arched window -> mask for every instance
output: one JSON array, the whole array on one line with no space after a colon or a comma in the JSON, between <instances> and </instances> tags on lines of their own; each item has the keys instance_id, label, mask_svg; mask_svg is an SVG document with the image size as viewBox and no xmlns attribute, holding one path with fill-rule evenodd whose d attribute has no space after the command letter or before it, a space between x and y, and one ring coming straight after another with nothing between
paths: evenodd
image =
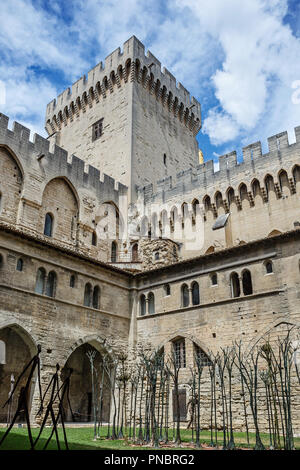
<instances>
[{"instance_id":1,"label":"arched window","mask_svg":"<svg viewBox=\"0 0 300 470\"><path fill-rule=\"evenodd\" d=\"M92 245L95 246L97 245L97 236L95 231L93 231L92 236Z\"/></svg>"},{"instance_id":2,"label":"arched window","mask_svg":"<svg viewBox=\"0 0 300 470\"><path fill-rule=\"evenodd\" d=\"M204 208L206 212L210 210L211 208L211 201L209 196L205 196L204 201L203 199L204 207Z\"/></svg>"},{"instance_id":3,"label":"arched window","mask_svg":"<svg viewBox=\"0 0 300 470\"><path fill-rule=\"evenodd\" d=\"M181 291L182 303L182 307L186 307L189 306L189 290L187 285L185 283L183 286L182 284Z\"/></svg>"},{"instance_id":4,"label":"arched window","mask_svg":"<svg viewBox=\"0 0 300 470\"><path fill-rule=\"evenodd\" d=\"M273 191L274 189L274 184L273 177L271 175L267 175L265 178L265 186L267 195L269 195L270 191Z\"/></svg>"},{"instance_id":5,"label":"arched window","mask_svg":"<svg viewBox=\"0 0 300 470\"><path fill-rule=\"evenodd\" d=\"M185 368L186 366L186 359L185 342L184 338L181 338L173 342L173 347L175 358L177 368Z\"/></svg>"},{"instance_id":6,"label":"arched window","mask_svg":"<svg viewBox=\"0 0 300 470\"><path fill-rule=\"evenodd\" d=\"M198 345L194 344L194 350L196 362L200 365L206 367L204 366L208 366L212 363L211 362L209 358L207 355Z\"/></svg>"},{"instance_id":7,"label":"arched window","mask_svg":"<svg viewBox=\"0 0 300 470\"><path fill-rule=\"evenodd\" d=\"M234 189L232 188L230 188L227 193L227 197L229 208L234 202L235 198Z\"/></svg>"},{"instance_id":8,"label":"arched window","mask_svg":"<svg viewBox=\"0 0 300 470\"><path fill-rule=\"evenodd\" d=\"M155 313L155 300L154 295L151 291L148 295L148 313L151 314Z\"/></svg>"},{"instance_id":9,"label":"arched window","mask_svg":"<svg viewBox=\"0 0 300 470\"><path fill-rule=\"evenodd\" d=\"M278 176L281 192L286 193L286 195L289 194L289 182L287 173L285 170L281 170Z\"/></svg>"},{"instance_id":10,"label":"arched window","mask_svg":"<svg viewBox=\"0 0 300 470\"><path fill-rule=\"evenodd\" d=\"M295 186L297 186L297 182L298 184L300 181L300 166L296 165L293 169L292 174L293 174L293 178ZM0 209L1 211L1 207Z\"/></svg>"},{"instance_id":11,"label":"arched window","mask_svg":"<svg viewBox=\"0 0 300 470\"><path fill-rule=\"evenodd\" d=\"M265 264L266 274L270 274L273 273L273 265L271 261L267 261Z\"/></svg>"},{"instance_id":12,"label":"arched window","mask_svg":"<svg viewBox=\"0 0 300 470\"><path fill-rule=\"evenodd\" d=\"M132 247L132 262L137 262L138 260L138 243L135 243Z\"/></svg>"},{"instance_id":13,"label":"arched window","mask_svg":"<svg viewBox=\"0 0 300 470\"><path fill-rule=\"evenodd\" d=\"M252 283L251 274L249 270L245 270L242 275L242 279L243 291L244 295L251 295L253 292Z\"/></svg>"},{"instance_id":14,"label":"arched window","mask_svg":"<svg viewBox=\"0 0 300 470\"><path fill-rule=\"evenodd\" d=\"M84 296L84 306L90 307L91 305L92 287L90 283L88 283L85 285Z\"/></svg>"},{"instance_id":15,"label":"arched window","mask_svg":"<svg viewBox=\"0 0 300 470\"><path fill-rule=\"evenodd\" d=\"M140 315L142 316L146 314L146 298L144 294L142 294L140 298Z\"/></svg>"},{"instance_id":16,"label":"arched window","mask_svg":"<svg viewBox=\"0 0 300 470\"><path fill-rule=\"evenodd\" d=\"M165 286L164 284L164 288L165 296L169 296L171 292L170 288L170 284L166 284Z\"/></svg>"},{"instance_id":17,"label":"arched window","mask_svg":"<svg viewBox=\"0 0 300 470\"><path fill-rule=\"evenodd\" d=\"M199 202L196 198L196 200L194 200L192 204L193 214L196 218L197 214L199 206Z\"/></svg>"},{"instance_id":18,"label":"arched window","mask_svg":"<svg viewBox=\"0 0 300 470\"><path fill-rule=\"evenodd\" d=\"M52 214L48 213L47 213L45 217L44 231L44 235L51 237L52 237L53 227L53 218Z\"/></svg>"},{"instance_id":19,"label":"arched window","mask_svg":"<svg viewBox=\"0 0 300 470\"><path fill-rule=\"evenodd\" d=\"M50 297L55 297L56 279L56 273L53 271L52 271L48 274L46 286L46 290L45 294Z\"/></svg>"},{"instance_id":20,"label":"arched window","mask_svg":"<svg viewBox=\"0 0 300 470\"><path fill-rule=\"evenodd\" d=\"M70 287L73 288L75 287L76 277L73 273L70 277Z\"/></svg>"},{"instance_id":21,"label":"arched window","mask_svg":"<svg viewBox=\"0 0 300 470\"><path fill-rule=\"evenodd\" d=\"M197 282L193 282L192 287L192 304L194 305L198 305L200 302L199 285Z\"/></svg>"},{"instance_id":22,"label":"arched window","mask_svg":"<svg viewBox=\"0 0 300 470\"><path fill-rule=\"evenodd\" d=\"M243 182L240 186L239 193L240 191L240 198L242 202L244 200L247 199L248 195L247 191L247 187Z\"/></svg>"},{"instance_id":23,"label":"arched window","mask_svg":"<svg viewBox=\"0 0 300 470\"><path fill-rule=\"evenodd\" d=\"M17 261L16 270L22 272L23 270L23 259L21 258L20 257Z\"/></svg>"},{"instance_id":24,"label":"arched window","mask_svg":"<svg viewBox=\"0 0 300 470\"><path fill-rule=\"evenodd\" d=\"M253 196L255 197L261 194L260 185L259 181L256 178L252 183L252 188Z\"/></svg>"},{"instance_id":25,"label":"arched window","mask_svg":"<svg viewBox=\"0 0 300 470\"><path fill-rule=\"evenodd\" d=\"M215 201L216 207L217 209L223 206L223 200L221 192L218 191L215 196Z\"/></svg>"},{"instance_id":26,"label":"arched window","mask_svg":"<svg viewBox=\"0 0 300 470\"><path fill-rule=\"evenodd\" d=\"M111 247L111 262L117 262L117 246L116 242L113 241Z\"/></svg>"},{"instance_id":27,"label":"arched window","mask_svg":"<svg viewBox=\"0 0 300 470\"><path fill-rule=\"evenodd\" d=\"M159 260L159 252L158 251L154 253L154 257L155 261Z\"/></svg>"},{"instance_id":28,"label":"arched window","mask_svg":"<svg viewBox=\"0 0 300 470\"><path fill-rule=\"evenodd\" d=\"M231 283L231 289L232 297L239 297L240 295L240 284L238 274L234 272L234 273L231 274L231 279L230 277Z\"/></svg>"},{"instance_id":29,"label":"arched window","mask_svg":"<svg viewBox=\"0 0 300 470\"><path fill-rule=\"evenodd\" d=\"M39 268L37 272L36 283L35 288L35 292L43 295L45 287L45 283L46 273L44 268Z\"/></svg>"},{"instance_id":30,"label":"arched window","mask_svg":"<svg viewBox=\"0 0 300 470\"><path fill-rule=\"evenodd\" d=\"M211 275L211 283L214 287L215 286L218 284L217 274L215 273Z\"/></svg>"},{"instance_id":31,"label":"arched window","mask_svg":"<svg viewBox=\"0 0 300 470\"><path fill-rule=\"evenodd\" d=\"M93 292L93 308L98 309L99 307L100 291L100 290L99 286L95 286Z\"/></svg>"}]
</instances>

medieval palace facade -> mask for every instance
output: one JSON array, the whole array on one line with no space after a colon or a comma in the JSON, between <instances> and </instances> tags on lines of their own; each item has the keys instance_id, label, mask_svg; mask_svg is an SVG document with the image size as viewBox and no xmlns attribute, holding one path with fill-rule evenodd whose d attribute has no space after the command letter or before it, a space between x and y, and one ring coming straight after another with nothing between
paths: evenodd
<instances>
[{"instance_id":1,"label":"medieval palace facade","mask_svg":"<svg viewBox=\"0 0 300 470\"><path fill-rule=\"evenodd\" d=\"M87 350L94 348L101 354L117 355L123 349L132 362L140 349L171 351L174 347L181 358L180 384L189 400L188 373L196 350L206 357L240 339L249 351L264 337L275 338L289 326L300 327L300 127L295 128L295 143L289 144L287 131L268 138L268 152L263 155L260 141L243 148L243 160L238 162L236 151L220 157L218 172L211 161L202 161L196 138L201 126L201 110L198 102L150 52L146 54L142 43L133 36L109 56L51 102L47 105L45 121L48 139L35 134L31 142L29 129L15 122L10 127L8 118L0 113L0 422L5 422L7 411L1 407L9 395L12 375L15 379L41 344L41 377L43 386L48 384L58 362L62 369L68 365L73 368L70 399L82 422L91 419L91 396ZM35 419L38 406L38 388L34 379L31 388L31 418ZM109 419L110 399L107 393L104 398L105 419ZM300 400L296 402L300 433Z\"/></svg>"}]
</instances>

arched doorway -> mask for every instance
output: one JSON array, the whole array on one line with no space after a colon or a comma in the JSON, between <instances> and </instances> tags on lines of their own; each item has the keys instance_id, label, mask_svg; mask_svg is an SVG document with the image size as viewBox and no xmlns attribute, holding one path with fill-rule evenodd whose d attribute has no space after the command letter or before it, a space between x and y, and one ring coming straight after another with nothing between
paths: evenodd
<instances>
[{"instance_id":1,"label":"arched doorway","mask_svg":"<svg viewBox=\"0 0 300 470\"><path fill-rule=\"evenodd\" d=\"M84 343L73 351L66 363L62 371L61 377L63 381L70 367L73 371L70 382L70 390L69 397L74 417L73 419L67 401L64 402L65 420L71 422L71 421L80 422L91 422L94 420L93 416L93 402L92 381L91 364L88 355L90 352L95 354L94 361L94 376L96 396L95 398L98 409L101 410L101 418L102 422L108 422L110 415L110 398L111 394L110 390L108 377L105 371L103 371L103 363L104 351L100 351L96 347L89 343ZM103 382L102 395L100 392L103 377ZM102 396L100 408L100 395Z\"/></svg>"},{"instance_id":2,"label":"arched doorway","mask_svg":"<svg viewBox=\"0 0 300 470\"><path fill-rule=\"evenodd\" d=\"M17 409L19 395L21 389L26 383L30 370L28 369L22 378L15 392L10 406L3 407L9 396L10 392L22 371L37 351L37 349L32 339L26 331L17 325L12 325L0 329L1 356L0 365L0 422L5 423L10 422ZM29 414L31 406L35 383L35 375L34 375L30 389ZM25 416L21 415L16 422L21 422L25 421Z\"/></svg>"}]
</instances>

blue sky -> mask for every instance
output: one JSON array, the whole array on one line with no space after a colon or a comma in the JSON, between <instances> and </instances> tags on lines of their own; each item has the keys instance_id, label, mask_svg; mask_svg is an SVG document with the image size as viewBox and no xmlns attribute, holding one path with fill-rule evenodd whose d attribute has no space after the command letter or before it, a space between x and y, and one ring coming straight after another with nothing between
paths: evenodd
<instances>
[{"instance_id":1,"label":"blue sky","mask_svg":"<svg viewBox=\"0 0 300 470\"><path fill-rule=\"evenodd\" d=\"M267 137L284 130L288 130L291 143L294 139L293 128L300 124L300 5L299 0L197 0L77 0L71 1L51 0L11 0L0 3L0 79L6 90L6 102L0 105L0 110L15 120L22 122L36 132L46 136L43 126L46 104L111 52L135 34L151 51L201 103L203 127L197 138L207 160L236 149L241 156L241 147L261 139L265 152Z\"/></svg>"}]
</instances>

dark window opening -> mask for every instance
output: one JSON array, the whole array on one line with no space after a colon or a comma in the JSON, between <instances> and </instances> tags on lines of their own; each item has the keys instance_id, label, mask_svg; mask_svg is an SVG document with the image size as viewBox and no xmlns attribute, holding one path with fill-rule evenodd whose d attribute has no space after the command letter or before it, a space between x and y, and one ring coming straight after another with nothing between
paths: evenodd
<instances>
[{"instance_id":1,"label":"dark window opening","mask_svg":"<svg viewBox=\"0 0 300 470\"><path fill-rule=\"evenodd\" d=\"M70 287L73 288L75 287L75 275L71 275L70 278Z\"/></svg>"},{"instance_id":2,"label":"dark window opening","mask_svg":"<svg viewBox=\"0 0 300 470\"><path fill-rule=\"evenodd\" d=\"M47 213L45 217L44 231L44 235L51 237L52 236L53 226L53 216L49 213Z\"/></svg>"},{"instance_id":3,"label":"dark window opening","mask_svg":"<svg viewBox=\"0 0 300 470\"><path fill-rule=\"evenodd\" d=\"M141 294L140 301L140 315L142 316L146 314L146 298L144 294L142 296Z\"/></svg>"},{"instance_id":4,"label":"dark window opening","mask_svg":"<svg viewBox=\"0 0 300 470\"><path fill-rule=\"evenodd\" d=\"M213 274L211 277L211 282L213 286L217 285L218 284L217 275L218 274Z\"/></svg>"},{"instance_id":5,"label":"dark window opening","mask_svg":"<svg viewBox=\"0 0 300 470\"><path fill-rule=\"evenodd\" d=\"M55 296L56 280L56 273L53 271L51 271L48 275L46 286L46 295L50 297L54 297Z\"/></svg>"},{"instance_id":6,"label":"dark window opening","mask_svg":"<svg viewBox=\"0 0 300 470\"><path fill-rule=\"evenodd\" d=\"M154 295L151 291L148 296L148 310L149 314L151 314L155 313L155 300Z\"/></svg>"},{"instance_id":7,"label":"dark window opening","mask_svg":"<svg viewBox=\"0 0 300 470\"><path fill-rule=\"evenodd\" d=\"M198 305L200 302L199 286L197 282L194 282L192 286L192 304L194 305Z\"/></svg>"},{"instance_id":8,"label":"dark window opening","mask_svg":"<svg viewBox=\"0 0 300 470\"><path fill-rule=\"evenodd\" d=\"M231 276L231 283L232 297L239 297L240 295L240 283L239 278L237 273L233 273Z\"/></svg>"},{"instance_id":9,"label":"dark window opening","mask_svg":"<svg viewBox=\"0 0 300 470\"><path fill-rule=\"evenodd\" d=\"M205 352L197 345L194 345L196 361L197 361L197 364L199 364L202 366L207 366L211 364L211 362L209 358Z\"/></svg>"},{"instance_id":10,"label":"dark window opening","mask_svg":"<svg viewBox=\"0 0 300 470\"><path fill-rule=\"evenodd\" d=\"M97 245L97 237L96 232L93 232L92 235L92 245L95 246Z\"/></svg>"},{"instance_id":11,"label":"dark window opening","mask_svg":"<svg viewBox=\"0 0 300 470\"><path fill-rule=\"evenodd\" d=\"M93 292L93 308L97 309L99 308L99 304L100 290L99 286L95 286Z\"/></svg>"},{"instance_id":12,"label":"dark window opening","mask_svg":"<svg viewBox=\"0 0 300 470\"><path fill-rule=\"evenodd\" d=\"M84 306L90 307L91 303L91 295L92 289L91 284L87 283L85 286L84 297Z\"/></svg>"},{"instance_id":13,"label":"dark window opening","mask_svg":"<svg viewBox=\"0 0 300 470\"><path fill-rule=\"evenodd\" d=\"M177 369L178 368L185 368L186 366L186 357L185 344L185 340L183 339L179 339L173 343L174 352L176 364Z\"/></svg>"},{"instance_id":14,"label":"dark window opening","mask_svg":"<svg viewBox=\"0 0 300 470\"><path fill-rule=\"evenodd\" d=\"M273 273L273 267L272 262L268 261L265 266L266 266L266 273L268 274Z\"/></svg>"},{"instance_id":15,"label":"dark window opening","mask_svg":"<svg viewBox=\"0 0 300 470\"><path fill-rule=\"evenodd\" d=\"M92 131L92 141L94 141L102 136L103 132L103 118L93 124Z\"/></svg>"},{"instance_id":16,"label":"dark window opening","mask_svg":"<svg viewBox=\"0 0 300 470\"><path fill-rule=\"evenodd\" d=\"M244 295L251 295L253 292L251 275L250 271L247 270L243 272L242 279L243 291Z\"/></svg>"},{"instance_id":17,"label":"dark window opening","mask_svg":"<svg viewBox=\"0 0 300 470\"><path fill-rule=\"evenodd\" d=\"M17 271L21 271L19 272L23 271L23 262L22 258L19 258L17 262L17 266L16 267Z\"/></svg>"},{"instance_id":18,"label":"dark window opening","mask_svg":"<svg viewBox=\"0 0 300 470\"><path fill-rule=\"evenodd\" d=\"M168 284L167 283L164 287L165 295L168 296L171 294L170 285Z\"/></svg>"}]
</instances>

